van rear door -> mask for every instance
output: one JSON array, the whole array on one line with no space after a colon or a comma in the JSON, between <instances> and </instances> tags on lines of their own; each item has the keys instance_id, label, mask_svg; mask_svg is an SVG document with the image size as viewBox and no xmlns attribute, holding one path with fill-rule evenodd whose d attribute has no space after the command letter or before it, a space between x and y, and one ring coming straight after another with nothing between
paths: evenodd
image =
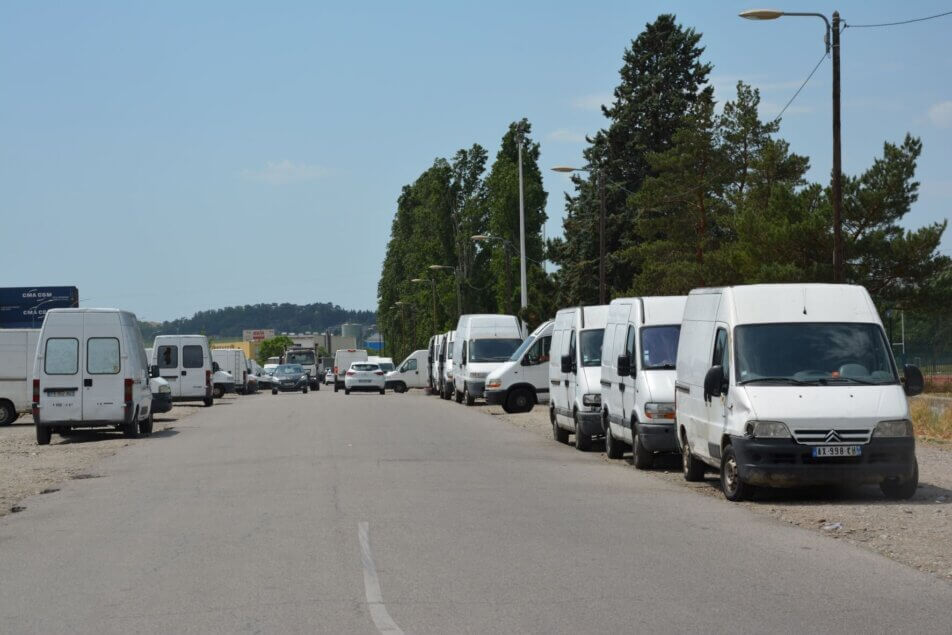
<instances>
[{"instance_id":1,"label":"van rear door","mask_svg":"<svg viewBox=\"0 0 952 635\"><path fill-rule=\"evenodd\" d=\"M123 359L124 352L120 340L122 336L118 313L84 313L84 337L81 345L83 362L81 372L83 379L82 413L84 421L121 421L124 415L125 401L124 373L121 372L123 363L128 364L128 359ZM132 390L130 386L129 395L131 399Z\"/></svg>"},{"instance_id":2,"label":"van rear door","mask_svg":"<svg viewBox=\"0 0 952 635\"><path fill-rule=\"evenodd\" d=\"M172 397L177 398L182 397L182 382L180 381L181 375L179 367L179 349L178 342L174 340L166 340L155 347L155 362L158 366L160 371L160 376L168 382L171 390Z\"/></svg>"},{"instance_id":3,"label":"van rear door","mask_svg":"<svg viewBox=\"0 0 952 635\"><path fill-rule=\"evenodd\" d=\"M80 343L83 338L83 314L73 313L56 315L54 320L48 320L42 331L43 339L39 344L41 348L37 353L43 356L34 372L40 379L40 411L39 416L41 422L61 422L82 420L82 349Z\"/></svg>"},{"instance_id":4,"label":"van rear door","mask_svg":"<svg viewBox=\"0 0 952 635\"><path fill-rule=\"evenodd\" d=\"M187 397L204 397L206 385L204 363L204 347L199 343L184 343L181 348L181 358L180 385L181 395ZM242 375L238 374L235 378L236 384Z\"/></svg>"}]
</instances>

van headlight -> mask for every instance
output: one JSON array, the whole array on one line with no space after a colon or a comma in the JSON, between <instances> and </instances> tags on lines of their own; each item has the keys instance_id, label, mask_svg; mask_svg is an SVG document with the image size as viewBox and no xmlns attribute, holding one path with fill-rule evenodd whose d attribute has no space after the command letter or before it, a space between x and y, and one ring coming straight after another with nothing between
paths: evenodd
<instances>
[{"instance_id":1,"label":"van headlight","mask_svg":"<svg viewBox=\"0 0 952 635\"><path fill-rule=\"evenodd\" d=\"M453 379L454 375L452 371L449 371L445 374L447 375L447 379Z\"/></svg>"},{"instance_id":2,"label":"van headlight","mask_svg":"<svg viewBox=\"0 0 952 635\"><path fill-rule=\"evenodd\" d=\"M495 378L493 379L489 379L486 384L486 388L491 389L496 389L500 388L502 384L501 379Z\"/></svg>"},{"instance_id":3,"label":"van headlight","mask_svg":"<svg viewBox=\"0 0 952 635\"><path fill-rule=\"evenodd\" d=\"M779 439L792 437L785 423L777 421L766 421L752 420L747 422L746 429L747 435L756 438L770 438Z\"/></svg>"},{"instance_id":4,"label":"van headlight","mask_svg":"<svg viewBox=\"0 0 952 635\"><path fill-rule=\"evenodd\" d=\"M169 385L166 384L164 385L159 386L158 392L161 394L166 393L171 393L171 389Z\"/></svg>"},{"instance_id":5,"label":"van headlight","mask_svg":"<svg viewBox=\"0 0 952 635\"><path fill-rule=\"evenodd\" d=\"M600 393L589 393L583 395L582 403L586 406L601 406L601 397Z\"/></svg>"},{"instance_id":6,"label":"van headlight","mask_svg":"<svg viewBox=\"0 0 952 635\"><path fill-rule=\"evenodd\" d=\"M873 437L909 437L913 436L913 426L911 421L906 418L901 420L892 420L882 421L877 424L873 432Z\"/></svg>"},{"instance_id":7,"label":"van headlight","mask_svg":"<svg viewBox=\"0 0 952 635\"><path fill-rule=\"evenodd\" d=\"M645 416L649 419L674 419L675 413L675 407L674 403L656 403L650 402L645 404Z\"/></svg>"}]
</instances>

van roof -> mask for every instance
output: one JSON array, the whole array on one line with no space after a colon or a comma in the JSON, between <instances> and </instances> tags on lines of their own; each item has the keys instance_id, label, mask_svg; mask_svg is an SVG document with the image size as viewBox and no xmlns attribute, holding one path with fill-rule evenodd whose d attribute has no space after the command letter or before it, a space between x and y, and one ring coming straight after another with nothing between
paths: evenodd
<instances>
[{"instance_id":1,"label":"van roof","mask_svg":"<svg viewBox=\"0 0 952 635\"><path fill-rule=\"evenodd\" d=\"M646 325L681 324L688 296L645 296L643 297L635 297L617 298L611 302L611 306L638 304L643 311L641 322Z\"/></svg>"},{"instance_id":2,"label":"van roof","mask_svg":"<svg viewBox=\"0 0 952 635\"><path fill-rule=\"evenodd\" d=\"M587 329L604 328L607 323L609 305L591 305L589 306L577 306L560 309L557 313L556 320L564 325L566 320L570 320L573 328L580 317L580 312L584 312L584 320L579 328Z\"/></svg>"},{"instance_id":3,"label":"van roof","mask_svg":"<svg viewBox=\"0 0 952 635\"><path fill-rule=\"evenodd\" d=\"M866 322L881 323L876 309L866 289L857 285L810 283L806 284L763 284L692 290L691 296L721 294L729 303L726 307L733 312L732 317L735 324L748 324L778 322Z\"/></svg>"}]
</instances>

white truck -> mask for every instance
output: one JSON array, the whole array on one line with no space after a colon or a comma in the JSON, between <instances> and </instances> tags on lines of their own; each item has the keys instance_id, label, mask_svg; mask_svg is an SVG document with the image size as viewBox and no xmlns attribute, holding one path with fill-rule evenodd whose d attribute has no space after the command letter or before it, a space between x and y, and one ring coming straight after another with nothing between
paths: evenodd
<instances>
[{"instance_id":1,"label":"white truck","mask_svg":"<svg viewBox=\"0 0 952 635\"><path fill-rule=\"evenodd\" d=\"M218 364L218 368L231 374L234 379L235 391L240 394L245 394L247 390L248 374L246 358L242 349L212 349L211 353L213 361Z\"/></svg>"},{"instance_id":2,"label":"white truck","mask_svg":"<svg viewBox=\"0 0 952 635\"><path fill-rule=\"evenodd\" d=\"M10 425L23 413L30 412L32 405L30 385L33 373L33 365L40 329L2 329L0 333L0 425Z\"/></svg>"}]
</instances>

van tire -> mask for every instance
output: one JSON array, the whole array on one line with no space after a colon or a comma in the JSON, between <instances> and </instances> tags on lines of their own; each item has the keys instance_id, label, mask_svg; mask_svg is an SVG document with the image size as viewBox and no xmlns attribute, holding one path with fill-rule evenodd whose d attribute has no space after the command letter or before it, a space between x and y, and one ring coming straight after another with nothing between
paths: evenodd
<instances>
[{"instance_id":1,"label":"van tire","mask_svg":"<svg viewBox=\"0 0 952 635\"><path fill-rule=\"evenodd\" d=\"M405 383L401 382L397 382L397 383L393 385L393 391L397 393L403 393L407 391L407 388Z\"/></svg>"},{"instance_id":2,"label":"van tire","mask_svg":"<svg viewBox=\"0 0 952 635\"><path fill-rule=\"evenodd\" d=\"M145 436L151 436L153 431L154 423L153 415L151 413L146 420L140 424L140 429L141 433Z\"/></svg>"},{"instance_id":3,"label":"van tire","mask_svg":"<svg viewBox=\"0 0 952 635\"><path fill-rule=\"evenodd\" d=\"M335 379L334 386L334 393L339 392L339 384L338 384Z\"/></svg>"},{"instance_id":4,"label":"van tire","mask_svg":"<svg viewBox=\"0 0 952 635\"><path fill-rule=\"evenodd\" d=\"M531 411L536 402L532 394L527 388L517 388L510 391L504 403L504 410L508 413L523 413Z\"/></svg>"},{"instance_id":5,"label":"van tire","mask_svg":"<svg viewBox=\"0 0 952 635\"><path fill-rule=\"evenodd\" d=\"M754 490L753 486L741 480L739 476L736 454L731 445L727 445L724 449L722 454L720 475L721 485L725 496L729 501L736 502L742 501L751 498Z\"/></svg>"},{"instance_id":6,"label":"van tire","mask_svg":"<svg viewBox=\"0 0 952 635\"><path fill-rule=\"evenodd\" d=\"M475 397L472 396L468 389L468 387L464 387L464 392L463 394L466 406L473 406L475 403Z\"/></svg>"},{"instance_id":7,"label":"van tire","mask_svg":"<svg viewBox=\"0 0 952 635\"><path fill-rule=\"evenodd\" d=\"M592 442L591 436L587 435L581 434L580 429L580 424L577 411L573 414L573 418L575 425L575 448L580 451L586 451L590 450Z\"/></svg>"},{"instance_id":8,"label":"van tire","mask_svg":"<svg viewBox=\"0 0 952 635\"><path fill-rule=\"evenodd\" d=\"M344 391L345 393L345 395L349 395L351 391L345 387Z\"/></svg>"},{"instance_id":9,"label":"van tire","mask_svg":"<svg viewBox=\"0 0 952 635\"><path fill-rule=\"evenodd\" d=\"M304 394L308 394L308 390L309 390L307 386L305 385L302 390L303 395Z\"/></svg>"},{"instance_id":10,"label":"van tire","mask_svg":"<svg viewBox=\"0 0 952 635\"><path fill-rule=\"evenodd\" d=\"M703 480L705 475L706 467L704 463L694 457L690 450L690 447L686 440L682 440L682 472L685 480L689 482L699 482Z\"/></svg>"},{"instance_id":11,"label":"van tire","mask_svg":"<svg viewBox=\"0 0 952 635\"><path fill-rule=\"evenodd\" d=\"M386 391L385 388L381 388L380 390L380 394L383 395L385 395Z\"/></svg>"},{"instance_id":12,"label":"van tire","mask_svg":"<svg viewBox=\"0 0 952 635\"><path fill-rule=\"evenodd\" d=\"M123 436L130 438L137 438L139 435L138 411L137 409L130 421L123 423L122 430Z\"/></svg>"},{"instance_id":13,"label":"van tire","mask_svg":"<svg viewBox=\"0 0 952 635\"><path fill-rule=\"evenodd\" d=\"M637 424L633 422L632 431L633 442L632 446L633 458L633 464L636 469L643 470L653 468L654 458L654 454L645 448L638 433Z\"/></svg>"},{"instance_id":14,"label":"van tire","mask_svg":"<svg viewBox=\"0 0 952 635\"><path fill-rule=\"evenodd\" d=\"M219 386L215 386L213 389L213 398L216 398L221 399L223 396L224 392L223 388Z\"/></svg>"},{"instance_id":15,"label":"van tire","mask_svg":"<svg viewBox=\"0 0 952 635\"><path fill-rule=\"evenodd\" d=\"M276 388L272 388L271 392L273 396L278 394L278 390Z\"/></svg>"},{"instance_id":16,"label":"van tire","mask_svg":"<svg viewBox=\"0 0 952 635\"><path fill-rule=\"evenodd\" d=\"M454 394L456 403L461 404L463 401L464 397L464 393L454 389Z\"/></svg>"},{"instance_id":17,"label":"van tire","mask_svg":"<svg viewBox=\"0 0 952 635\"><path fill-rule=\"evenodd\" d=\"M38 425L36 427L36 437L38 445L49 445L51 440L52 432L51 427Z\"/></svg>"},{"instance_id":18,"label":"van tire","mask_svg":"<svg viewBox=\"0 0 952 635\"><path fill-rule=\"evenodd\" d=\"M613 435L609 423L605 433L605 446L607 459L619 459L623 458L624 450L624 445L620 440L616 440Z\"/></svg>"},{"instance_id":19,"label":"van tire","mask_svg":"<svg viewBox=\"0 0 952 635\"><path fill-rule=\"evenodd\" d=\"M553 407L549 409L550 417L550 422L552 426L553 434L553 438L557 441L564 444L568 444L568 439L569 435L568 431L559 426Z\"/></svg>"},{"instance_id":20,"label":"van tire","mask_svg":"<svg viewBox=\"0 0 952 635\"><path fill-rule=\"evenodd\" d=\"M208 397L203 400L203 402L205 407L212 407L214 402L214 401L213 397Z\"/></svg>"},{"instance_id":21,"label":"van tire","mask_svg":"<svg viewBox=\"0 0 952 635\"><path fill-rule=\"evenodd\" d=\"M16 410L11 402L5 400L0 402L0 425L11 425L18 417Z\"/></svg>"},{"instance_id":22,"label":"van tire","mask_svg":"<svg viewBox=\"0 0 952 635\"><path fill-rule=\"evenodd\" d=\"M905 482L900 482L894 479L883 480L880 484L880 489L886 498L894 500L903 500L911 498L917 490L919 478L917 460L914 458L914 469L913 476Z\"/></svg>"}]
</instances>

